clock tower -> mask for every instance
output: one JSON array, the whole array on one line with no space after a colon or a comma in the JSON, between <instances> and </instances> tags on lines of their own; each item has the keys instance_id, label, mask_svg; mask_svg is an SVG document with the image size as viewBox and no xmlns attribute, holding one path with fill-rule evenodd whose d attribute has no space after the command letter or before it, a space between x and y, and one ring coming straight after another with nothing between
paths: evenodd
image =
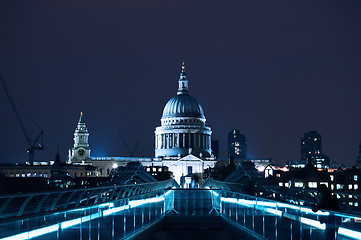
<instances>
[{"instance_id":1,"label":"clock tower","mask_svg":"<svg viewBox=\"0 0 361 240\"><path fill-rule=\"evenodd\" d=\"M74 144L73 148L69 151L69 160L70 162L75 161L80 161L85 160L90 158L90 150L89 146L88 141L89 134L85 123L83 120L83 113L81 112L79 120L76 128L74 134Z\"/></svg>"}]
</instances>

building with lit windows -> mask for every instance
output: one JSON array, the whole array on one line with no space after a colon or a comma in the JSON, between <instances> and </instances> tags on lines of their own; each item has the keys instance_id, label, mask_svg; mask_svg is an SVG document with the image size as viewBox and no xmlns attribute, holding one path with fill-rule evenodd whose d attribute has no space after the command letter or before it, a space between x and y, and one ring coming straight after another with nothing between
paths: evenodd
<instances>
[{"instance_id":1,"label":"building with lit windows","mask_svg":"<svg viewBox=\"0 0 361 240\"><path fill-rule=\"evenodd\" d=\"M312 155L318 155L322 154L322 139L320 134L315 131L310 131L306 133L305 133L303 138L301 138L301 160L307 161L308 157Z\"/></svg>"},{"instance_id":2,"label":"building with lit windows","mask_svg":"<svg viewBox=\"0 0 361 240\"><path fill-rule=\"evenodd\" d=\"M322 154L322 139L320 134L315 131L310 131L306 133L305 133L303 138L301 138L301 161L303 161L303 163L308 163L311 159L314 166L319 169L329 168L330 164L329 156Z\"/></svg>"},{"instance_id":3,"label":"building with lit windows","mask_svg":"<svg viewBox=\"0 0 361 240\"><path fill-rule=\"evenodd\" d=\"M245 135L240 133L240 131L235 129L228 133L228 154L229 156L233 156L236 159L247 159L247 140Z\"/></svg>"}]
</instances>

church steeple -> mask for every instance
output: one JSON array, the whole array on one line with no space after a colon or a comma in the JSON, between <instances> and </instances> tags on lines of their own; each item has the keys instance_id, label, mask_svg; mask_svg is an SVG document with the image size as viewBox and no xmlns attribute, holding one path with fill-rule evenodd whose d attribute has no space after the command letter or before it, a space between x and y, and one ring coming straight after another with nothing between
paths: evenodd
<instances>
[{"instance_id":1,"label":"church steeple","mask_svg":"<svg viewBox=\"0 0 361 240\"><path fill-rule=\"evenodd\" d=\"M182 65L182 70L180 74L179 82L179 86L178 90L177 95L189 95L188 82L185 71L185 65L183 60Z\"/></svg>"},{"instance_id":2,"label":"church steeple","mask_svg":"<svg viewBox=\"0 0 361 240\"><path fill-rule=\"evenodd\" d=\"M90 158L90 151L89 144L88 140L89 136L88 130L85 123L83 119L83 114L81 111L79 120L77 126L74 133L74 144L73 148L69 151L69 157L68 162L70 162L87 159Z\"/></svg>"},{"instance_id":3,"label":"church steeple","mask_svg":"<svg viewBox=\"0 0 361 240\"><path fill-rule=\"evenodd\" d=\"M78 122L76 130L75 128L74 139L74 148L83 147L89 147L88 140L88 138L89 134L85 123L83 120L83 111L82 113L81 111L79 120Z\"/></svg>"},{"instance_id":4,"label":"church steeple","mask_svg":"<svg viewBox=\"0 0 361 240\"><path fill-rule=\"evenodd\" d=\"M82 117L83 119L83 112L80 112L80 117L78 123L82 123L83 122Z\"/></svg>"}]
</instances>

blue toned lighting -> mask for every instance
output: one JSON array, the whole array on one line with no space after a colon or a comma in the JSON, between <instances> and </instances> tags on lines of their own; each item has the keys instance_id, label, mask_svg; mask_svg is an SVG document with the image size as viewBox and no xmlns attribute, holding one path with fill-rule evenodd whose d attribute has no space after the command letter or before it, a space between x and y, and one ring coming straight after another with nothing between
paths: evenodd
<instances>
[{"instance_id":1,"label":"blue toned lighting","mask_svg":"<svg viewBox=\"0 0 361 240\"><path fill-rule=\"evenodd\" d=\"M132 208L140 206L148 203L152 203L164 201L164 198L162 197L153 197L155 198L150 198L137 200L133 200L129 201L129 205L131 209Z\"/></svg>"},{"instance_id":2,"label":"blue toned lighting","mask_svg":"<svg viewBox=\"0 0 361 240\"><path fill-rule=\"evenodd\" d=\"M11 236L0 239L2 240L16 240L29 239L37 237L53 232L57 231L59 227L58 224L54 224L43 228L36 229L31 231L25 232Z\"/></svg>"},{"instance_id":3,"label":"blue toned lighting","mask_svg":"<svg viewBox=\"0 0 361 240\"><path fill-rule=\"evenodd\" d=\"M253 207L256 203L256 201L254 200L248 200L242 199L238 199L237 203L241 205Z\"/></svg>"},{"instance_id":4,"label":"blue toned lighting","mask_svg":"<svg viewBox=\"0 0 361 240\"><path fill-rule=\"evenodd\" d=\"M237 203L237 199L235 198L229 198L221 197L221 201L223 202L236 203Z\"/></svg>"},{"instance_id":5,"label":"blue toned lighting","mask_svg":"<svg viewBox=\"0 0 361 240\"><path fill-rule=\"evenodd\" d=\"M78 219L74 219L62 222L61 224L61 228L64 229L68 228L81 223L81 218L76 218Z\"/></svg>"},{"instance_id":6,"label":"blue toned lighting","mask_svg":"<svg viewBox=\"0 0 361 240\"><path fill-rule=\"evenodd\" d=\"M164 198L162 197L153 197L155 198L151 198L145 199L146 203L152 203L164 201Z\"/></svg>"},{"instance_id":7,"label":"blue toned lighting","mask_svg":"<svg viewBox=\"0 0 361 240\"><path fill-rule=\"evenodd\" d=\"M324 223L320 223L320 221L310 219L308 218L302 217L301 216L300 221L303 223L310 226L321 229L321 230L325 230L326 228L326 224Z\"/></svg>"},{"instance_id":8,"label":"blue toned lighting","mask_svg":"<svg viewBox=\"0 0 361 240\"><path fill-rule=\"evenodd\" d=\"M274 207L274 209L277 205L277 203L273 202L261 201L257 201L257 205L263 206Z\"/></svg>"},{"instance_id":9,"label":"blue toned lighting","mask_svg":"<svg viewBox=\"0 0 361 240\"><path fill-rule=\"evenodd\" d=\"M103 216L107 216L112 214L115 213L128 209L129 209L129 205L126 205L122 206L114 208L108 209L103 211Z\"/></svg>"},{"instance_id":10,"label":"blue toned lighting","mask_svg":"<svg viewBox=\"0 0 361 240\"><path fill-rule=\"evenodd\" d=\"M110 208L114 206L114 203L103 203L105 204L100 204L99 207L110 207Z\"/></svg>"},{"instance_id":11,"label":"blue toned lighting","mask_svg":"<svg viewBox=\"0 0 361 240\"><path fill-rule=\"evenodd\" d=\"M331 214L328 212L324 212L320 210L316 211L318 212L313 212L312 209L307 208L303 207L302 206L300 210L303 212L311 214L313 214L327 216Z\"/></svg>"},{"instance_id":12,"label":"blue toned lighting","mask_svg":"<svg viewBox=\"0 0 361 240\"><path fill-rule=\"evenodd\" d=\"M355 239L361 239L361 232L356 231L348 229L341 227L339 227L338 232L339 235L341 235Z\"/></svg>"},{"instance_id":13,"label":"blue toned lighting","mask_svg":"<svg viewBox=\"0 0 361 240\"><path fill-rule=\"evenodd\" d=\"M300 210L300 207L299 206L285 203L277 203L278 208L279 207L282 207L296 210Z\"/></svg>"},{"instance_id":14,"label":"blue toned lighting","mask_svg":"<svg viewBox=\"0 0 361 240\"><path fill-rule=\"evenodd\" d=\"M169 191L165 192L164 196L167 196L174 191L170 190L167 190Z\"/></svg>"},{"instance_id":15,"label":"blue toned lighting","mask_svg":"<svg viewBox=\"0 0 361 240\"><path fill-rule=\"evenodd\" d=\"M274 209L268 208L264 209L268 212L278 216L282 216L282 211Z\"/></svg>"},{"instance_id":16,"label":"blue toned lighting","mask_svg":"<svg viewBox=\"0 0 361 240\"><path fill-rule=\"evenodd\" d=\"M46 227L30 231L29 232L29 239L36 237L53 232L58 230L59 227L58 224L56 224Z\"/></svg>"},{"instance_id":17,"label":"blue toned lighting","mask_svg":"<svg viewBox=\"0 0 361 240\"><path fill-rule=\"evenodd\" d=\"M217 197L220 195L216 192L212 190L209 190L211 193Z\"/></svg>"},{"instance_id":18,"label":"blue toned lighting","mask_svg":"<svg viewBox=\"0 0 361 240\"><path fill-rule=\"evenodd\" d=\"M28 236L29 232L25 232L20 234L19 234L3 238L0 240L17 240L24 239L28 239Z\"/></svg>"}]
</instances>

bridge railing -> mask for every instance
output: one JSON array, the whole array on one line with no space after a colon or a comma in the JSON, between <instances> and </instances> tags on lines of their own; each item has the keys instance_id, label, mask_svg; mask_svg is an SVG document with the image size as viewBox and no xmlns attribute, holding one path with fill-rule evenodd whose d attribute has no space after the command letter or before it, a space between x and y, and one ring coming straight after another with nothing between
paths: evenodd
<instances>
[{"instance_id":1,"label":"bridge railing","mask_svg":"<svg viewBox=\"0 0 361 240\"><path fill-rule=\"evenodd\" d=\"M0 240L45 239L49 240L72 239L122 239L147 226L161 219L164 215L166 210L165 199L169 190L160 190L120 199L110 202L58 212L34 216L17 220L7 221L0 224Z\"/></svg>"},{"instance_id":2,"label":"bridge railing","mask_svg":"<svg viewBox=\"0 0 361 240\"><path fill-rule=\"evenodd\" d=\"M110 202L99 203L91 206L83 206L54 213L43 214L17 220L0 223L0 237L7 240L16 239L85 239L118 239L123 238L161 219L166 215L196 216L219 215L228 222L241 229L251 232L260 239L312 239L316 238L325 239L331 239L330 235L342 237L341 239L360 239L361 233L361 216L328 211L320 211L314 212L308 207L295 205L243 194L226 189L207 186L203 189L165 189L152 191L148 193L121 198Z\"/></svg>"},{"instance_id":3,"label":"bridge railing","mask_svg":"<svg viewBox=\"0 0 361 240\"><path fill-rule=\"evenodd\" d=\"M109 202L129 197L165 189L179 186L174 180L168 180L166 181L149 183L128 185L122 185L99 187L95 188L75 189L62 191L46 192L30 194L25 194L0 196L0 221L11 218L19 218L27 216L31 216L68 209L89 206L97 204Z\"/></svg>"},{"instance_id":4,"label":"bridge railing","mask_svg":"<svg viewBox=\"0 0 361 240\"><path fill-rule=\"evenodd\" d=\"M247 195L226 190L212 189L207 187L213 196L213 202L218 205L212 207L218 211L222 217L231 223L241 228L248 230L261 239L332 239L361 239L361 215L349 214L324 210L313 212L311 208L306 206L300 206L292 204L279 202L254 196Z\"/></svg>"}]
</instances>

